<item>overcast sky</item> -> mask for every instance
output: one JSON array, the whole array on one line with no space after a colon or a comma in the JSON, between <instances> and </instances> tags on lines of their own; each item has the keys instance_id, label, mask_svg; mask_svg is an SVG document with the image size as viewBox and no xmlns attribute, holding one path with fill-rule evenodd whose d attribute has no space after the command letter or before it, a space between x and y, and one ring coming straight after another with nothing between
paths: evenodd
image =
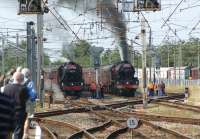
<instances>
[{"instance_id":1,"label":"overcast sky","mask_svg":"<svg viewBox=\"0 0 200 139\"><path fill-rule=\"evenodd\" d=\"M162 0L162 10L155 12L143 12L150 25L152 29L153 45L161 44L167 39L176 41L181 40L186 40L190 37L189 33L192 29L200 20L200 0L184 0L183 2L171 17L167 23L169 26L166 25L162 27L164 20L166 20L176 7L181 0ZM49 0L49 8L57 7L59 12L66 20L76 34L78 31L78 36L82 39L89 39L88 41L93 45L98 46L102 46L106 48L114 48L118 44L110 31L108 26L104 25L88 24L88 22L97 21L101 21L101 19L96 17L96 11L94 10L90 12L83 13L83 10L79 10L75 9L73 5L65 5L65 4L57 6L53 3L56 0ZM31 20L35 21L37 16L25 15L17 15L18 5L17 0L0 0L0 31L5 35L14 36L17 32L21 35L26 35L26 22ZM46 50L49 54L53 53L61 48L63 42L70 43L74 39L73 35L62 28L50 13L44 15L45 24L44 31L44 36L49 40L44 45ZM127 34L128 40L134 39L140 32L141 27L139 22L127 22L128 33ZM140 21L138 13L125 13L126 21ZM191 36L195 37L199 37L200 33L199 31L200 25L197 25L196 30L192 31ZM141 49L141 46L134 45L137 49ZM103 39L93 39L98 37L100 38L107 37ZM177 33L176 38L172 30ZM136 42L140 44L140 40L135 40ZM88 25L74 25L77 24L83 24L83 23ZM170 25L171 31L169 28ZM20 37L23 39L23 36ZM130 41L127 42L130 44Z\"/></svg>"}]
</instances>

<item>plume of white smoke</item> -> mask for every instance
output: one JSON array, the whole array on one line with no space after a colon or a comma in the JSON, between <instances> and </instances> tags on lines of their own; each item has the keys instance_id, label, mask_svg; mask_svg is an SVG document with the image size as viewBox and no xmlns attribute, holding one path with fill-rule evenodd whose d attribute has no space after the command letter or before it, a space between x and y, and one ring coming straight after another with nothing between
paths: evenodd
<instances>
[{"instance_id":1,"label":"plume of white smoke","mask_svg":"<svg viewBox=\"0 0 200 139\"><path fill-rule=\"evenodd\" d=\"M73 43L68 44L68 43L64 42L66 43L63 43L62 48L63 53L62 51L63 54L68 56L67 59L68 57L70 61L74 61L75 60L75 56L74 47Z\"/></svg>"}]
</instances>

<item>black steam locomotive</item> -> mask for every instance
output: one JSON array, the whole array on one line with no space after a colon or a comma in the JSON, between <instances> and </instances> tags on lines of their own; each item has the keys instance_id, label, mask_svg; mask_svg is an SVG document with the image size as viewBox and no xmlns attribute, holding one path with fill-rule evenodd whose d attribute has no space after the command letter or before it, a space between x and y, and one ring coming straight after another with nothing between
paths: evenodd
<instances>
[{"instance_id":1,"label":"black steam locomotive","mask_svg":"<svg viewBox=\"0 0 200 139\"><path fill-rule=\"evenodd\" d=\"M69 96L75 96L79 97L83 88L84 82L83 84L82 71L82 67L79 65L73 62L67 62L63 64L58 68L57 75L58 84L61 90L63 91L64 97Z\"/></svg>"},{"instance_id":2,"label":"black steam locomotive","mask_svg":"<svg viewBox=\"0 0 200 139\"><path fill-rule=\"evenodd\" d=\"M134 68L129 62L124 61L112 65L102 66L100 68L99 78L100 82L104 89L104 92L109 93L125 96L134 96L137 88L139 87L139 82L138 78L134 77L135 73L135 69ZM86 85L90 85L92 81L93 82L94 82L96 77L96 73L93 68L89 68L87 69L83 69L83 74L84 80Z\"/></svg>"},{"instance_id":3,"label":"black steam locomotive","mask_svg":"<svg viewBox=\"0 0 200 139\"><path fill-rule=\"evenodd\" d=\"M132 96L136 95L135 94L136 89L139 87L139 82L138 78L134 77L135 73L135 69L134 68L129 62L125 61L118 63L113 65L110 70L111 70L111 92L114 92L120 95Z\"/></svg>"},{"instance_id":4,"label":"black steam locomotive","mask_svg":"<svg viewBox=\"0 0 200 139\"><path fill-rule=\"evenodd\" d=\"M134 68L129 62L125 61L121 62L120 62L113 65L104 66L100 67L100 71L99 78L101 83L104 87L106 91L104 92L111 92L114 94L116 94L124 96L134 96L137 88L139 87L139 83L138 79L134 77L135 73L135 69ZM60 88L63 92L65 98L68 96L77 96L79 97L84 88L84 85L90 85L92 81L95 81L96 75L94 68L82 69L83 68L79 65L73 62L66 62L59 67L57 71L57 82Z\"/></svg>"}]
</instances>

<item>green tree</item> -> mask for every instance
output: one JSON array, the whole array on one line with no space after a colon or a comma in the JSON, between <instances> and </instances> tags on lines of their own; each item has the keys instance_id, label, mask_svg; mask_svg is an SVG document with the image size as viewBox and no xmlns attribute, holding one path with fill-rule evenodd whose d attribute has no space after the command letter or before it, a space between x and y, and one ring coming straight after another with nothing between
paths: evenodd
<instances>
[{"instance_id":1,"label":"green tree","mask_svg":"<svg viewBox=\"0 0 200 139\"><path fill-rule=\"evenodd\" d=\"M44 54L44 66L45 66L49 65L51 61L50 60L49 56L45 53Z\"/></svg>"},{"instance_id":2,"label":"green tree","mask_svg":"<svg viewBox=\"0 0 200 139\"><path fill-rule=\"evenodd\" d=\"M84 67L89 67L90 65L90 56L89 49L91 46L87 41L83 40L80 40L75 43L71 44L70 43L70 47L73 47L73 49L68 50L63 47L62 50L62 56L75 62L79 64ZM72 59L71 53L73 53L73 57Z\"/></svg>"},{"instance_id":3,"label":"green tree","mask_svg":"<svg viewBox=\"0 0 200 139\"><path fill-rule=\"evenodd\" d=\"M105 51L104 52L102 55L102 65L104 65L116 63L121 61L119 52L117 48L116 48L113 50L108 49Z\"/></svg>"},{"instance_id":4,"label":"green tree","mask_svg":"<svg viewBox=\"0 0 200 139\"><path fill-rule=\"evenodd\" d=\"M60 59L57 60L53 62L52 61L52 65L56 66L57 64L58 66L64 63L64 61Z\"/></svg>"},{"instance_id":5,"label":"green tree","mask_svg":"<svg viewBox=\"0 0 200 139\"><path fill-rule=\"evenodd\" d=\"M5 72L8 72L11 68L18 67L18 66L25 67L27 66L26 61L26 51L27 45L26 40L25 42L24 40L20 42L19 47L24 50L24 52L14 49L16 48L8 47L8 48L4 50L4 54L5 66ZM49 65L50 60L48 55L44 53L44 65ZM2 59L1 60L2 62Z\"/></svg>"},{"instance_id":6,"label":"green tree","mask_svg":"<svg viewBox=\"0 0 200 139\"><path fill-rule=\"evenodd\" d=\"M178 66L182 63L181 67L182 66L187 66L191 65L194 66L198 66L198 55L200 52L200 40L197 38L190 38L188 41L184 42L178 42L176 43L172 41L173 42L167 42L161 46L157 48L157 51L159 55L161 58L161 66L166 67L168 66L168 58L169 60L169 65L170 67L175 66L177 67ZM182 54L182 58L181 60L181 56Z\"/></svg>"}]
</instances>

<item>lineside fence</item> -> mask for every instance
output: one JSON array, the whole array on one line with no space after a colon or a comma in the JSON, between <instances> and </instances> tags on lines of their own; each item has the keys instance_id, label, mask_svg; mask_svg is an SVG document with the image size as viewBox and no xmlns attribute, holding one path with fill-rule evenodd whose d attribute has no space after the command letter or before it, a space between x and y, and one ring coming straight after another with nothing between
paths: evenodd
<instances>
[{"instance_id":1,"label":"lineside fence","mask_svg":"<svg viewBox=\"0 0 200 139\"><path fill-rule=\"evenodd\" d=\"M173 86L175 85L176 86L200 86L200 79L196 80L192 80L180 79L160 79L156 81L156 83L160 83L162 80L164 82L166 86L174 85ZM140 78L140 81L139 79L141 85L142 81Z\"/></svg>"}]
</instances>

